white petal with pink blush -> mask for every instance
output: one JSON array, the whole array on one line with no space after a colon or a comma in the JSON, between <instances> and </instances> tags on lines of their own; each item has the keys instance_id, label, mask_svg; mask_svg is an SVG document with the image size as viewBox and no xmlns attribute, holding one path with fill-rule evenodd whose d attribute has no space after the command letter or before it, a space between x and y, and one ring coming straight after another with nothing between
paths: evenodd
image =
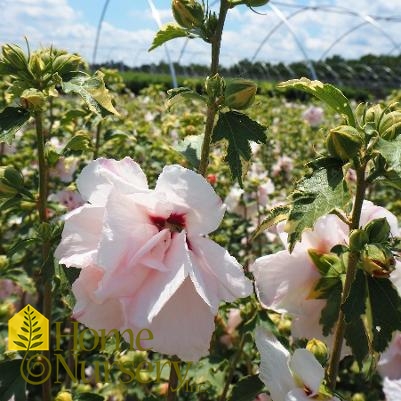
<instances>
[{"instance_id":1,"label":"white petal with pink blush","mask_svg":"<svg viewBox=\"0 0 401 401\"><path fill-rule=\"evenodd\" d=\"M137 164L128 158L119 161L100 159L94 161L84 168L78 179L78 186L84 199L89 202L66 219L63 237L57 253L62 263L90 270L78 278L73 287L78 302L74 312L77 319L88 326L94 325L99 329L103 321L109 327L114 320L118 327L112 327L123 331L128 328L150 328L155 335L151 345L155 351L175 355L185 360L196 360L208 353L209 345L214 328L214 317L221 302L230 302L253 293L250 280L245 277L242 267L228 252L205 236L216 229L220 224L226 208L209 183L199 174L177 165L165 167L160 175L154 190L148 189L145 175ZM80 220L80 213L85 218L94 213L93 208L98 214L92 223L88 218ZM116 311L115 321L110 312L114 307ZM92 275L92 284L87 282Z\"/></svg>"}]
</instances>

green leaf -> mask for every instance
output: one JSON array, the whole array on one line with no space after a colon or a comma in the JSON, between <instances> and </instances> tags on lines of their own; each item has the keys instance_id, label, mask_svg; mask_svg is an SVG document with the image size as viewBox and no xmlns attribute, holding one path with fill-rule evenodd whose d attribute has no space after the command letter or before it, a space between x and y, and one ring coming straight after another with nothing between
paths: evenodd
<instances>
[{"instance_id":1,"label":"green leaf","mask_svg":"<svg viewBox=\"0 0 401 401\"><path fill-rule=\"evenodd\" d=\"M166 42L173 39L181 37L185 37L189 36L188 32L183 27L182 29L179 25L170 23L163 26L157 33L153 41L151 46L148 51L151 51L158 47L162 45Z\"/></svg>"},{"instance_id":2,"label":"green leaf","mask_svg":"<svg viewBox=\"0 0 401 401\"><path fill-rule=\"evenodd\" d=\"M30 348L32 348L30 349L35 348L41 345L42 343L43 345L43 341L41 342L37 342L31 345Z\"/></svg>"},{"instance_id":3,"label":"green leaf","mask_svg":"<svg viewBox=\"0 0 401 401\"><path fill-rule=\"evenodd\" d=\"M368 276L367 281L370 307L372 318L373 346L375 351L379 352L383 352L391 340L393 332L396 330L401 330L401 299L397 290L389 279L380 278L376 278Z\"/></svg>"},{"instance_id":4,"label":"green leaf","mask_svg":"<svg viewBox=\"0 0 401 401\"><path fill-rule=\"evenodd\" d=\"M16 359L14 360L4 361L0 362L0 401L7 401L13 397L14 395L15 401L25 401L26 399L25 390L26 384L21 375L20 370L22 359Z\"/></svg>"},{"instance_id":5,"label":"green leaf","mask_svg":"<svg viewBox=\"0 0 401 401\"><path fill-rule=\"evenodd\" d=\"M92 148L92 139L88 133L83 132L79 132L71 138L65 146L63 150L63 154L67 153L66 152L66 151L71 150L77 152L90 151Z\"/></svg>"},{"instance_id":6,"label":"green leaf","mask_svg":"<svg viewBox=\"0 0 401 401\"><path fill-rule=\"evenodd\" d=\"M29 120L30 114L26 109L19 107L6 107L0 114L0 142L6 142L10 145L14 137L15 133Z\"/></svg>"},{"instance_id":7,"label":"green leaf","mask_svg":"<svg viewBox=\"0 0 401 401\"><path fill-rule=\"evenodd\" d=\"M352 322L346 323L345 328L345 339L346 343L351 349L360 369L362 369L363 363L365 359L369 352L369 340L366 333L366 328L364 323L361 317L355 318Z\"/></svg>"},{"instance_id":8,"label":"green leaf","mask_svg":"<svg viewBox=\"0 0 401 401\"><path fill-rule=\"evenodd\" d=\"M93 76L81 73L73 78L69 81L61 83L62 88L65 93L74 93L80 95L86 103L90 110L98 115L103 116L110 114L119 115L119 114L112 104L111 97L108 90L105 86L103 79L104 74L98 70Z\"/></svg>"},{"instance_id":9,"label":"green leaf","mask_svg":"<svg viewBox=\"0 0 401 401\"><path fill-rule=\"evenodd\" d=\"M241 159L247 162L251 159L252 154L249 141L253 141L257 143L266 143L266 128L254 121L244 114L236 111L230 111L225 113L221 112L217 123L214 128L212 136L212 143L224 139L228 140L228 145L227 154L225 159L228 163L230 167L231 173L234 179L238 179L240 186L242 186L242 178L243 172Z\"/></svg>"},{"instance_id":10,"label":"green leaf","mask_svg":"<svg viewBox=\"0 0 401 401\"><path fill-rule=\"evenodd\" d=\"M189 88L185 87L181 87L177 88L171 89L167 91L168 97L168 99L166 105L168 110L169 110L175 105L185 100L195 100L200 101L206 103L206 98Z\"/></svg>"},{"instance_id":11,"label":"green leaf","mask_svg":"<svg viewBox=\"0 0 401 401\"><path fill-rule=\"evenodd\" d=\"M321 312L321 316L319 322L322 326L322 331L324 336L328 336L332 331L337 321L340 310L342 289L342 286L340 282L338 282L337 285L332 288L329 295L328 295L326 304Z\"/></svg>"},{"instance_id":12,"label":"green leaf","mask_svg":"<svg viewBox=\"0 0 401 401\"><path fill-rule=\"evenodd\" d=\"M389 141L379 138L376 144L375 148L381 155L385 159L387 163L388 168L395 171L396 173L401 174L401 137L400 137L392 141Z\"/></svg>"},{"instance_id":13,"label":"green leaf","mask_svg":"<svg viewBox=\"0 0 401 401\"><path fill-rule=\"evenodd\" d=\"M290 207L289 205L282 205L273 208L268 211L266 217L256 229L252 235L251 241L263 232L269 228L288 218Z\"/></svg>"},{"instance_id":14,"label":"green leaf","mask_svg":"<svg viewBox=\"0 0 401 401\"><path fill-rule=\"evenodd\" d=\"M338 168L329 168L325 169L320 169L314 172L311 176L307 177L300 182L296 191L292 196L293 202L286 227L288 234L289 250L292 251L296 242L300 240L304 230L313 227L318 218L331 212L337 208L344 209L351 199L345 182L343 178L342 170Z\"/></svg>"},{"instance_id":15,"label":"green leaf","mask_svg":"<svg viewBox=\"0 0 401 401\"><path fill-rule=\"evenodd\" d=\"M356 127L356 120L348 100L340 90L331 84L325 84L316 80L312 81L304 77L303 78L290 80L279 84L277 88L283 89L292 88L301 90L310 94L316 97L334 109L334 110L347 118L348 122L351 126Z\"/></svg>"},{"instance_id":16,"label":"green leaf","mask_svg":"<svg viewBox=\"0 0 401 401\"><path fill-rule=\"evenodd\" d=\"M345 323L345 338L346 342L351 348L352 352L356 359L360 368L362 368L362 362L368 354L370 348L369 343L369 339L367 335L366 318L365 319L367 295L367 283L365 273L359 269L356 274L355 280L352 284L349 295L342 307L344 313Z\"/></svg>"},{"instance_id":17,"label":"green leaf","mask_svg":"<svg viewBox=\"0 0 401 401\"><path fill-rule=\"evenodd\" d=\"M365 304L366 296L366 284L365 275L363 271L359 269L356 274L355 280L352 284L349 294L345 302L342 307L344 314L346 323L350 323L361 315L365 313L366 307L366 302Z\"/></svg>"},{"instance_id":18,"label":"green leaf","mask_svg":"<svg viewBox=\"0 0 401 401\"><path fill-rule=\"evenodd\" d=\"M259 379L258 375L252 375L254 376L249 376L241 378L234 386L231 396L228 401L251 401L255 399L258 394L262 392L265 386L263 382Z\"/></svg>"},{"instance_id":19,"label":"green leaf","mask_svg":"<svg viewBox=\"0 0 401 401\"><path fill-rule=\"evenodd\" d=\"M182 154L189 163L196 169L199 167L201 155L201 151L204 135L191 135L186 137L172 148Z\"/></svg>"}]
</instances>

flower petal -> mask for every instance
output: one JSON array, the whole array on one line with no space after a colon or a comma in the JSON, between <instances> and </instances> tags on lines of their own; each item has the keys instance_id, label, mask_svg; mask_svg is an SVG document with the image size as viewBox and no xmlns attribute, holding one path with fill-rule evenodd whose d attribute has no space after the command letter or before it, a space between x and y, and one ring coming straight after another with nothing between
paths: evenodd
<instances>
[{"instance_id":1,"label":"flower petal","mask_svg":"<svg viewBox=\"0 0 401 401\"><path fill-rule=\"evenodd\" d=\"M104 224L103 235L100 242L98 260L98 264L108 271L112 271L118 266L122 267L126 265L131 257L146 244L149 239L159 232L158 228L151 223L147 214L143 211L142 207L137 205L135 201L135 195L127 195L116 192L111 193L107 202L104 220Z\"/></svg>"},{"instance_id":2,"label":"flower petal","mask_svg":"<svg viewBox=\"0 0 401 401\"><path fill-rule=\"evenodd\" d=\"M212 309L213 313L217 313L219 303L223 301L232 302L238 298L247 296L251 294L253 290L251 281L245 277L242 266L223 248L209 239L195 236L189 239L191 251L190 256L193 266L190 276L198 293Z\"/></svg>"},{"instance_id":3,"label":"flower petal","mask_svg":"<svg viewBox=\"0 0 401 401\"><path fill-rule=\"evenodd\" d=\"M210 184L201 175L177 165L165 166L158 179L155 190L156 192L164 194L166 198L182 210L175 210L175 212L180 212L187 211L187 229L190 234L207 234L217 229L224 215L225 208L221 200L215 192Z\"/></svg>"},{"instance_id":4,"label":"flower petal","mask_svg":"<svg viewBox=\"0 0 401 401\"><path fill-rule=\"evenodd\" d=\"M103 274L102 268L90 266L85 269L81 270L80 275L77 280L73 283L72 288L74 294L77 300L73 314L74 318L89 327L98 330L103 329L107 330L118 329L124 324L123 310L120 301L116 299L108 299L101 303L95 301L93 294L98 286Z\"/></svg>"},{"instance_id":5,"label":"flower petal","mask_svg":"<svg viewBox=\"0 0 401 401\"><path fill-rule=\"evenodd\" d=\"M383 391L386 397L386 401L401 401L401 380L391 380L387 378L385 378L383 382Z\"/></svg>"},{"instance_id":6,"label":"flower petal","mask_svg":"<svg viewBox=\"0 0 401 401\"><path fill-rule=\"evenodd\" d=\"M287 393L285 397L285 401L310 401L311 399L306 395L304 390L300 388L296 388ZM273 401L275 401L274 398Z\"/></svg>"},{"instance_id":7,"label":"flower petal","mask_svg":"<svg viewBox=\"0 0 401 401\"><path fill-rule=\"evenodd\" d=\"M119 161L111 159L100 158L93 161L84 167L77 180L77 186L79 191L84 199L92 204L99 206L104 205L110 192L114 185L121 193L131 193L147 191L148 189L146 177L139 165L130 158L126 157Z\"/></svg>"},{"instance_id":8,"label":"flower petal","mask_svg":"<svg viewBox=\"0 0 401 401\"><path fill-rule=\"evenodd\" d=\"M264 307L273 309L279 312L302 313L302 309L299 301L307 298L320 276L317 270L313 265L307 253L299 247L291 254L287 251L282 251L256 259L253 265L250 266L250 271L254 274L257 296Z\"/></svg>"},{"instance_id":9,"label":"flower petal","mask_svg":"<svg viewBox=\"0 0 401 401\"><path fill-rule=\"evenodd\" d=\"M288 361L290 357L289 353L277 339L270 333L261 327L256 327L255 339L257 347L260 353L261 359L260 371L259 375L261 379L266 385L273 401L285 401L285 397L288 392L297 387L288 366Z\"/></svg>"},{"instance_id":10,"label":"flower petal","mask_svg":"<svg viewBox=\"0 0 401 401\"><path fill-rule=\"evenodd\" d=\"M190 269L190 264L186 242L185 232L183 231L173 237L169 248L164 257L164 263L167 268L165 271L150 269L146 279L142 284L140 290L124 301L127 306L127 310L131 317L131 320L136 326L143 327L150 324L155 317L183 283Z\"/></svg>"},{"instance_id":11,"label":"flower petal","mask_svg":"<svg viewBox=\"0 0 401 401\"><path fill-rule=\"evenodd\" d=\"M320 386L323 380L324 376L324 370L313 354L309 350L303 349L296 349L293 355L290 360L289 364L290 368L296 377L298 377L307 388L312 392L311 396L318 394Z\"/></svg>"},{"instance_id":12,"label":"flower petal","mask_svg":"<svg viewBox=\"0 0 401 401\"><path fill-rule=\"evenodd\" d=\"M82 268L94 263L101 234L104 212L104 208L100 207L95 207L87 204L69 213L64 217L65 223L62 235L62 239L55 252L55 256L59 261L60 264L65 264L67 267L72 266Z\"/></svg>"},{"instance_id":13,"label":"flower petal","mask_svg":"<svg viewBox=\"0 0 401 401\"><path fill-rule=\"evenodd\" d=\"M393 236L399 236L400 232L397 219L395 215L386 209L380 206L376 205L370 201L364 200L361 213L360 224L361 228L362 227L372 220L382 218L386 218L390 226L390 229Z\"/></svg>"},{"instance_id":14,"label":"flower petal","mask_svg":"<svg viewBox=\"0 0 401 401\"><path fill-rule=\"evenodd\" d=\"M154 335L154 339L149 344L155 351L176 356L185 361L196 361L208 354L211 338L214 328L214 316L209 307L204 302L197 293L191 281L188 277L168 300L163 306L159 313L148 327Z\"/></svg>"}]
</instances>

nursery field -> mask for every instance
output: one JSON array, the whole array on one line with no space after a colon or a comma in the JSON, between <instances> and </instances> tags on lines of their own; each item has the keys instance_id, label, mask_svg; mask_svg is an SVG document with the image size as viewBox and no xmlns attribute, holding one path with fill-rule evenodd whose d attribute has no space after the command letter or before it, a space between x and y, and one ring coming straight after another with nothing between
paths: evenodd
<instances>
[{"instance_id":1,"label":"nursery field","mask_svg":"<svg viewBox=\"0 0 401 401\"><path fill-rule=\"evenodd\" d=\"M175 401L304 401L308 400L401 401L401 276L400 253L401 187L401 90L395 88L389 97L360 103L330 84L301 77L258 92L255 83L243 77L226 79L218 73L220 41L226 12L235 6L267 4L261 1L222 1L218 16L204 9L204 2L172 1L176 24L160 29L151 48L180 36L198 37L211 44L211 71L202 83L189 81L171 91L152 83L134 95L116 70L90 71L82 57L53 48L25 50L15 45L3 45L0 64L0 401Z\"/></svg>"}]
</instances>

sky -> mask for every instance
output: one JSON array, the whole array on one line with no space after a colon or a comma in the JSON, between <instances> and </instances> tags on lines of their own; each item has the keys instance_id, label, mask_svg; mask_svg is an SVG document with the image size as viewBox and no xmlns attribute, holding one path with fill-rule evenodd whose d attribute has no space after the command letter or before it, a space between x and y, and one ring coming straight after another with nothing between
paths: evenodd
<instances>
[{"instance_id":1,"label":"sky","mask_svg":"<svg viewBox=\"0 0 401 401\"><path fill-rule=\"evenodd\" d=\"M271 0L269 4L257 9L258 15L245 6L239 6L229 11L223 36L221 56L221 63L228 66L244 59L275 63L282 62L287 63L309 59L314 60L337 54L345 58L356 58L365 54L386 54L399 55L401 50L401 0ZM0 21L0 44L13 43L24 45L24 36L28 37L31 47L52 45L73 52L77 52L92 63L97 28L105 0L0 0L0 11L3 17ZM121 61L130 66L138 66L166 60L166 48L161 48L147 52L158 27L147 0L109 0L99 39L99 44L95 62L102 62L110 60ZM200 40L177 39L167 45L170 58L183 64L209 64L209 45ZM170 9L171 0L152 0L163 24L174 21ZM210 4L218 2L209 0ZM283 17L287 23L282 23Z\"/></svg>"}]
</instances>

